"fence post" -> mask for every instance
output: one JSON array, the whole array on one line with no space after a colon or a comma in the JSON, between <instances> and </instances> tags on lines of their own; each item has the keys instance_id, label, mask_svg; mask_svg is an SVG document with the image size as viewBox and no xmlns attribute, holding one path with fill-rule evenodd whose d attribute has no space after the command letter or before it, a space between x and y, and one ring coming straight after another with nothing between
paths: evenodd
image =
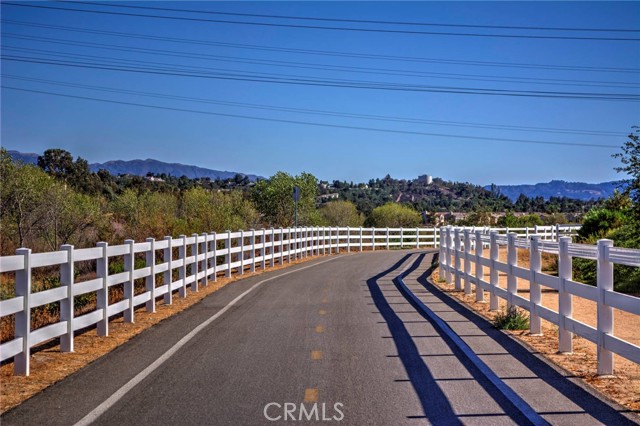
<instances>
[{"instance_id":1,"label":"fence post","mask_svg":"<svg viewBox=\"0 0 640 426\"><path fill-rule=\"evenodd\" d=\"M266 232L265 228L261 228L260 232L261 234L261 238L260 240L262 245L261 246L260 252L261 260L261 269L266 269Z\"/></svg>"},{"instance_id":2,"label":"fence post","mask_svg":"<svg viewBox=\"0 0 640 426\"><path fill-rule=\"evenodd\" d=\"M517 249L516 245L517 235L516 233L508 233L507 236L508 245L507 248L507 261L508 265L507 280L507 309L511 308L513 304L513 295L517 294L517 278L513 271L513 267L517 265Z\"/></svg>"},{"instance_id":3,"label":"fence post","mask_svg":"<svg viewBox=\"0 0 640 426\"><path fill-rule=\"evenodd\" d=\"M377 228L373 227L371 229L371 237L372 247L372 251L375 251L376 239L376 229Z\"/></svg>"},{"instance_id":4,"label":"fence post","mask_svg":"<svg viewBox=\"0 0 640 426\"><path fill-rule=\"evenodd\" d=\"M270 266L273 267L275 266L275 255L274 251L275 245L275 232L273 227L270 227L269 231L270 235L270 250L269 248L270 256Z\"/></svg>"},{"instance_id":5,"label":"fence post","mask_svg":"<svg viewBox=\"0 0 640 426\"><path fill-rule=\"evenodd\" d=\"M24 266L22 270L16 271L16 296L23 296L23 309L15 314L15 338L22 338L22 352L14 356L14 374L28 376L30 373L30 358L31 340L30 336L31 318L31 309L30 300L32 279L31 272L31 249L21 248L15 251L17 255L22 255L24 260Z\"/></svg>"},{"instance_id":6,"label":"fence post","mask_svg":"<svg viewBox=\"0 0 640 426\"><path fill-rule=\"evenodd\" d=\"M452 267L451 258L451 245L453 241L450 235L450 227L446 226L444 231L445 245L444 243L445 248L444 253L445 263L446 267L444 277L446 283L450 284L452 281L452 275L451 271Z\"/></svg>"},{"instance_id":7,"label":"fence post","mask_svg":"<svg viewBox=\"0 0 640 426\"><path fill-rule=\"evenodd\" d=\"M540 285L537 281L537 274L541 273L541 261L540 240L540 236L535 235L530 238L530 305L530 335L542 335L541 319L538 314L538 307L541 303L541 289Z\"/></svg>"},{"instance_id":8,"label":"fence post","mask_svg":"<svg viewBox=\"0 0 640 426\"><path fill-rule=\"evenodd\" d=\"M226 234L227 232L227 238L225 243L225 247L227 251L227 253L225 256L225 261L227 265L226 275L227 279L231 277L231 267L232 261L231 250L232 244L231 231L227 229Z\"/></svg>"},{"instance_id":9,"label":"fence post","mask_svg":"<svg viewBox=\"0 0 640 426\"><path fill-rule=\"evenodd\" d=\"M279 228L280 233L279 242L279 265L282 265L283 263L283 252L284 244L283 246L284 236L284 231L282 227Z\"/></svg>"},{"instance_id":10,"label":"fence post","mask_svg":"<svg viewBox=\"0 0 640 426\"><path fill-rule=\"evenodd\" d=\"M484 268L481 263L481 258L483 258L483 253L484 249L482 239L482 230L475 230L475 275L476 279L475 296L476 294L475 301L478 302L484 302L484 291L482 287L481 281L484 280Z\"/></svg>"},{"instance_id":11,"label":"fence post","mask_svg":"<svg viewBox=\"0 0 640 426\"><path fill-rule=\"evenodd\" d=\"M199 271L198 264L199 249L198 239L198 235L199 234L195 233L191 235L194 240L191 250L194 260L191 264L191 274L195 278L191 284L191 292L198 292L198 275ZM186 278L186 273L185 276Z\"/></svg>"},{"instance_id":12,"label":"fence post","mask_svg":"<svg viewBox=\"0 0 640 426\"><path fill-rule=\"evenodd\" d=\"M239 242L240 240L239 247L240 247L239 256L240 266L239 271L239 275L243 275L244 273L244 253L245 247L244 243L245 239L245 234L244 230L240 230L240 237Z\"/></svg>"},{"instance_id":13,"label":"fence post","mask_svg":"<svg viewBox=\"0 0 640 426\"><path fill-rule=\"evenodd\" d=\"M403 247L404 241L404 236L403 227L400 227L400 249L404 248Z\"/></svg>"},{"instance_id":14,"label":"fence post","mask_svg":"<svg viewBox=\"0 0 640 426\"><path fill-rule=\"evenodd\" d=\"M359 244L359 251L362 252L363 250L363 230L362 225L359 229L359 239L360 237Z\"/></svg>"},{"instance_id":15,"label":"fence post","mask_svg":"<svg viewBox=\"0 0 640 426\"><path fill-rule=\"evenodd\" d=\"M499 276L495 264L499 259L499 247L497 241L498 231L490 231L490 260L491 258L490 267L490 310L494 311L499 310L499 302L498 297L496 294L495 289L499 284Z\"/></svg>"},{"instance_id":16,"label":"fence post","mask_svg":"<svg viewBox=\"0 0 640 426\"><path fill-rule=\"evenodd\" d=\"M155 238L147 238L146 240L150 245L150 249L145 254L145 260L146 266L150 268L150 273L145 279L145 284L146 290L150 295L150 299L146 303L146 311L152 313L156 311L155 300L156 299L155 292L156 283L155 278Z\"/></svg>"},{"instance_id":17,"label":"fence post","mask_svg":"<svg viewBox=\"0 0 640 426\"><path fill-rule=\"evenodd\" d=\"M418 227L416 227L416 249L419 249L420 247L419 240L420 242L420 228Z\"/></svg>"},{"instance_id":18,"label":"fence post","mask_svg":"<svg viewBox=\"0 0 640 426\"><path fill-rule=\"evenodd\" d=\"M213 250L212 256L210 259L210 266L212 267L213 281L216 282L217 280L217 236L216 232L212 232L211 235L212 236Z\"/></svg>"},{"instance_id":19,"label":"fence post","mask_svg":"<svg viewBox=\"0 0 640 426\"><path fill-rule=\"evenodd\" d=\"M74 245L65 244L61 246L61 250L67 252L67 262L60 265L60 277L61 285L66 287L66 298L60 301L60 321L67 321L66 334L60 335L60 350L63 352L74 352L74 331L73 327L74 309L74 297L73 293L74 275Z\"/></svg>"},{"instance_id":20,"label":"fence post","mask_svg":"<svg viewBox=\"0 0 640 426\"><path fill-rule=\"evenodd\" d=\"M173 253L172 248L172 236L165 236L163 240L167 241L168 246L164 249L163 254L164 261L167 262L167 271L164 272L163 276L163 280L167 287L167 292L164 294L163 299L165 304L168 305L172 304L172 271L173 273L172 262Z\"/></svg>"},{"instance_id":21,"label":"fence post","mask_svg":"<svg viewBox=\"0 0 640 426\"><path fill-rule=\"evenodd\" d=\"M179 269L178 277L181 285L179 291L179 295L183 298L187 296L186 283L186 276L187 265L186 261L187 257L187 239L186 235L180 235L179 238L182 239L182 243L178 251L178 256L181 261L182 259L182 265Z\"/></svg>"},{"instance_id":22,"label":"fence post","mask_svg":"<svg viewBox=\"0 0 640 426\"><path fill-rule=\"evenodd\" d=\"M201 284L204 288L208 283L208 276L209 260L210 254L208 240L209 236L206 232L201 234L203 241L200 246L199 253L204 255L202 260L200 264L201 265L199 270L204 274L201 280Z\"/></svg>"},{"instance_id":23,"label":"fence post","mask_svg":"<svg viewBox=\"0 0 640 426\"><path fill-rule=\"evenodd\" d=\"M597 244L598 249L597 270L597 284L598 292L597 319L598 341L597 350L597 375L612 375L614 371L614 360L613 353L605 348L605 335L612 335L614 331L614 315L613 308L605 304L606 293L613 291L613 264L608 259L608 252L613 245L613 241L606 239L600 239Z\"/></svg>"},{"instance_id":24,"label":"fence post","mask_svg":"<svg viewBox=\"0 0 640 426\"><path fill-rule=\"evenodd\" d=\"M558 240L562 237L560 237L560 225L556 223L555 228L556 241L560 241Z\"/></svg>"},{"instance_id":25,"label":"fence post","mask_svg":"<svg viewBox=\"0 0 640 426\"><path fill-rule=\"evenodd\" d=\"M471 294L471 246L470 232L467 228L463 230L464 236L464 292L467 296Z\"/></svg>"},{"instance_id":26,"label":"fence post","mask_svg":"<svg viewBox=\"0 0 640 426\"><path fill-rule=\"evenodd\" d=\"M330 255L332 252L332 227L329 227L329 245L328 254Z\"/></svg>"},{"instance_id":27,"label":"fence post","mask_svg":"<svg viewBox=\"0 0 640 426\"><path fill-rule=\"evenodd\" d=\"M128 278L124 285L124 298L129 301L129 305L123 314L125 323L134 323L134 306L133 302L134 292L134 285L133 272L135 268L135 260L134 247L135 241L131 239L128 239L123 242L129 247L129 253L124 256L124 268L128 273Z\"/></svg>"},{"instance_id":28,"label":"fence post","mask_svg":"<svg viewBox=\"0 0 640 426\"><path fill-rule=\"evenodd\" d=\"M444 245L442 244L442 240L441 238L441 243L439 247L439 256L440 272L439 270L440 279L444 279L444 277L446 266L446 261L444 253Z\"/></svg>"},{"instance_id":29,"label":"fence post","mask_svg":"<svg viewBox=\"0 0 640 426\"><path fill-rule=\"evenodd\" d=\"M306 243L305 241L306 248L306 252L305 257L313 256L313 227L306 227Z\"/></svg>"},{"instance_id":30,"label":"fence post","mask_svg":"<svg viewBox=\"0 0 640 426\"><path fill-rule=\"evenodd\" d=\"M537 235L539 234L538 225L534 225L534 234Z\"/></svg>"},{"instance_id":31,"label":"fence post","mask_svg":"<svg viewBox=\"0 0 640 426\"><path fill-rule=\"evenodd\" d=\"M324 225L322 228L322 254L323 256L326 255L326 228Z\"/></svg>"},{"instance_id":32,"label":"fence post","mask_svg":"<svg viewBox=\"0 0 640 426\"><path fill-rule=\"evenodd\" d=\"M456 227L454 230L454 272L455 290L462 290L461 273L461 265L460 252L461 248L460 235L460 229Z\"/></svg>"},{"instance_id":33,"label":"fence post","mask_svg":"<svg viewBox=\"0 0 640 426\"><path fill-rule=\"evenodd\" d=\"M566 329L566 318L572 318L572 295L565 290L565 284L566 280L571 280L572 276L572 259L568 252L569 246L571 242L571 237L560 237L559 242L558 271L560 280L558 296L559 302L559 323L558 327L559 348L559 352L564 353L572 353L573 342L572 341L573 334Z\"/></svg>"},{"instance_id":34,"label":"fence post","mask_svg":"<svg viewBox=\"0 0 640 426\"><path fill-rule=\"evenodd\" d=\"M313 229L312 233L313 237L313 255L315 256L319 256L320 252L320 228L316 225Z\"/></svg>"},{"instance_id":35,"label":"fence post","mask_svg":"<svg viewBox=\"0 0 640 426\"><path fill-rule=\"evenodd\" d=\"M108 302L108 256L107 252L108 246L108 242L100 242L96 245L102 248L102 254L101 258L98 258L96 262L96 269L97 277L102 280L102 287L97 292L96 309L103 311L103 317L97 324L97 334L100 336L108 336Z\"/></svg>"},{"instance_id":36,"label":"fence post","mask_svg":"<svg viewBox=\"0 0 640 426\"><path fill-rule=\"evenodd\" d=\"M250 271L255 273L255 229L251 228L250 244L251 246L251 256L250 254L251 264Z\"/></svg>"},{"instance_id":37,"label":"fence post","mask_svg":"<svg viewBox=\"0 0 640 426\"><path fill-rule=\"evenodd\" d=\"M390 242L389 227L386 227L386 250L389 250L390 248Z\"/></svg>"},{"instance_id":38,"label":"fence post","mask_svg":"<svg viewBox=\"0 0 640 426\"><path fill-rule=\"evenodd\" d=\"M351 239L350 228L351 227L347 226L347 253L351 252L350 251L350 245ZM339 232L339 227L338 229L338 234ZM338 242L339 244L339 241Z\"/></svg>"}]
</instances>

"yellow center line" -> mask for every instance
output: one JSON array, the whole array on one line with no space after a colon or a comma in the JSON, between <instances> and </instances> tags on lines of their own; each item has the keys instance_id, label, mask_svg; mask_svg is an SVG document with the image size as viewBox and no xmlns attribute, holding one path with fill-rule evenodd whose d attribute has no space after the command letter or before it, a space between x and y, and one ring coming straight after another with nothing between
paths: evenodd
<instances>
[{"instance_id":1,"label":"yellow center line","mask_svg":"<svg viewBox=\"0 0 640 426\"><path fill-rule=\"evenodd\" d=\"M323 333L325 331L325 327L322 325L318 325L315 327L315 331L318 333Z\"/></svg>"},{"instance_id":2,"label":"yellow center line","mask_svg":"<svg viewBox=\"0 0 640 426\"><path fill-rule=\"evenodd\" d=\"M313 403L318 401L318 389L316 388L309 388L305 390L304 398L304 402L307 403Z\"/></svg>"},{"instance_id":3,"label":"yellow center line","mask_svg":"<svg viewBox=\"0 0 640 426\"><path fill-rule=\"evenodd\" d=\"M320 309L319 312L320 315L325 315L327 313L326 310L322 309Z\"/></svg>"},{"instance_id":4,"label":"yellow center line","mask_svg":"<svg viewBox=\"0 0 640 426\"><path fill-rule=\"evenodd\" d=\"M322 359L322 351L312 351L311 354L311 359L314 360L318 360Z\"/></svg>"}]
</instances>

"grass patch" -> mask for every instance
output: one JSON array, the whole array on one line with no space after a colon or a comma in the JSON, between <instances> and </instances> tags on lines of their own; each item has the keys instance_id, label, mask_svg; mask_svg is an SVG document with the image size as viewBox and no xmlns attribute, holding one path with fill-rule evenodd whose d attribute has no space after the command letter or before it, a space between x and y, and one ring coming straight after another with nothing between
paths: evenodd
<instances>
[{"instance_id":1,"label":"grass patch","mask_svg":"<svg viewBox=\"0 0 640 426\"><path fill-rule=\"evenodd\" d=\"M495 327L499 329L510 330L525 330L529 328L529 319L528 315L521 310L514 306L513 306L504 311L497 314L493 322Z\"/></svg>"}]
</instances>

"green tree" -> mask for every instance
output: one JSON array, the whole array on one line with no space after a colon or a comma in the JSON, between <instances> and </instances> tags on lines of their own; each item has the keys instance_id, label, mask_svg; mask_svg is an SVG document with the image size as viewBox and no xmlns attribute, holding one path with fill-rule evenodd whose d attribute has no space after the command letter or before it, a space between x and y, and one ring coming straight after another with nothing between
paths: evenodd
<instances>
[{"instance_id":1,"label":"green tree","mask_svg":"<svg viewBox=\"0 0 640 426\"><path fill-rule=\"evenodd\" d=\"M91 194L100 194L103 190L103 185L100 177L96 174L91 172L87 161L79 157L74 161L72 155L67 151L60 149L47 149L42 156L38 157L37 164L43 171L59 180L63 181L79 191Z\"/></svg>"},{"instance_id":2,"label":"green tree","mask_svg":"<svg viewBox=\"0 0 640 426\"><path fill-rule=\"evenodd\" d=\"M233 191L228 193L216 192L197 187L184 192L181 209L181 217L187 228L183 233L222 232L226 230L248 229L256 227L259 219L259 215L251 201L245 199L241 191Z\"/></svg>"},{"instance_id":3,"label":"green tree","mask_svg":"<svg viewBox=\"0 0 640 426\"><path fill-rule=\"evenodd\" d=\"M622 147L622 152L613 155L614 158L618 158L623 165L615 168L616 171L625 173L631 177L625 181L629 184L626 189L633 203L633 211L636 219L640 220L640 133L640 128L634 125L632 132L628 135L628 139Z\"/></svg>"},{"instance_id":4,"label":"green tree","mask_svg":"<svg viewBox=\"0 0 640 426\"><path fill-rule=\"evenodd\" d=\"M57 182L48 189L42 207L46 215L39 228L39 234L47 244L47 248L53 251L58 250L61 244L72 244L78 246L92 244L98 241L97 235L103 223L104 216L99 198L76 192L60 183Z\"/></svg>"},{"instance_id":5,"label":"green tree","mask_svg":"<svg viewBox=\"0 0 640 426\"><path fill-rule=\"evenodd\" d=\"M356 206L352 202L339 200L341 201L332 201L325 204L320 210L321 215L328 226L338 226L342 227L346 226L357 227L362 226L364 222L363 216L357 211Z\"/></svg>"},{"instance_id":6,"label":"green tree","mask_svg":"<svg viewBox=\"0 0 640 426\"><path fill-rule=\"evenodd\" d=\"M0 200L1 204L0 217L2 224L2 253L6 254L18 247L29 246L35 249L34 242L38 228L46 218L46 213L43 207L47 192L53 184L53 180L37 167L14 163L5 149L0 150Z\"/></svg>"},{"instance_id":7,"label":"green tree","mask_svg":"<svg viewBox=\"0 0 640 426\"><path fill-rule=\"evenodd\" d=\"M421 221L421 217L419 213L410 207L396 203L388 203L374 209L368 219L367 224L376 227L417 227Z\"/></svg>"},{"instance_id":8,"label":"green tree","mask_svg":"<svg viewBox=\"0 0 640 426\"><path fill-rule=\"evenodd\" d=\"M295 185L300 188L300 200L298 204L299 225L315 225L319 218L316 209L316 201L318 182L315 176L304 172L296 176L283 172L278 172L267 180L260 180L254 188L252 196L258 210L262 214L265 221L274 226L288 227L294 225L294 208L293 193Z\"/></svg>"}]
</instances>

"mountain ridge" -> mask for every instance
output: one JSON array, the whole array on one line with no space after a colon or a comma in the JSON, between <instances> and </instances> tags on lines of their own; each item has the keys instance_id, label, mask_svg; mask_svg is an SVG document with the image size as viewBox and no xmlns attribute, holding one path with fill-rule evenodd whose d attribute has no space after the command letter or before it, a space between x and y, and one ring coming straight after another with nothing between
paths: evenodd
<instances>
[{"instance_id":1,"label":"mountain ridge","mask_svg":"<svg viewBox=\"0 0 640 426\"><path fill-rule=\"evenodd\" d=\"M223 180L233 178L238 174L248 177L252 182L261 177L256 175L239 172L229 171L223 171L179 163L170 163L149 158L144 160L140 159L128 160L112 160L101 163L90 163L89 167L91 171L96 172L101 169L105 169L114 175L127 174L141 176L146 176L149 172L157 175L164 174L177 177L186 176L191 179L204 178L208 178L215 179L219 178ZM9 155L15 160L28 164L37 164L38 153L24 153L14 150L8 150Z\"/></svg>"},{"instance_id":2,"label":"mountain ridge","mask_svg":"<svg viewBox=\"0 0 640 426\"><path fill-rule=\"evenodd\" d=\"M533 184L503 185L487 185L483 188L489 190L493 189L515 202L522 193L530 198L542 196L546 201L551 197L565 197L584 201L610 197L616 188L622 187L622 181L613 181L597 183L573 182L555 179L548 182L541 182ZM146 176L149 172L158 175L164 174L176 177L185 176L191 179L204 178L219 179L223 180L233 178L238 174L248 177L252 181L262 178L257 175L231 171L223 171L179 163L170 163L150 158L146 159L124 160L112 160L101 163L93 163L89 165L90 169L95 172L101 169L107 169L112 175L127 174L141 176ZM39 154L33 153L24 153L14 150L7 150L11 157L15 160L30 164L36 164Z\"/></svg>"},{"instance_id":3,"label":"mountain ridge","mask_svg":"<svg viewBox=\"0 0 640 426\"><path fill-rule=\"evenodd\" d=\"M487 185L483 188L490 190L495 187L499 193L506 196L511 200L515 202L522 193L530 198L538 197L540 196L547 200L552 197L566 197L585 201L603 198L607 198L613 195L614 190L623 186L623 181L613 181L597 183L574 182L555 179L548 182L542 182L534 184L506 185Z\"/></svg>"}]
</instances>

